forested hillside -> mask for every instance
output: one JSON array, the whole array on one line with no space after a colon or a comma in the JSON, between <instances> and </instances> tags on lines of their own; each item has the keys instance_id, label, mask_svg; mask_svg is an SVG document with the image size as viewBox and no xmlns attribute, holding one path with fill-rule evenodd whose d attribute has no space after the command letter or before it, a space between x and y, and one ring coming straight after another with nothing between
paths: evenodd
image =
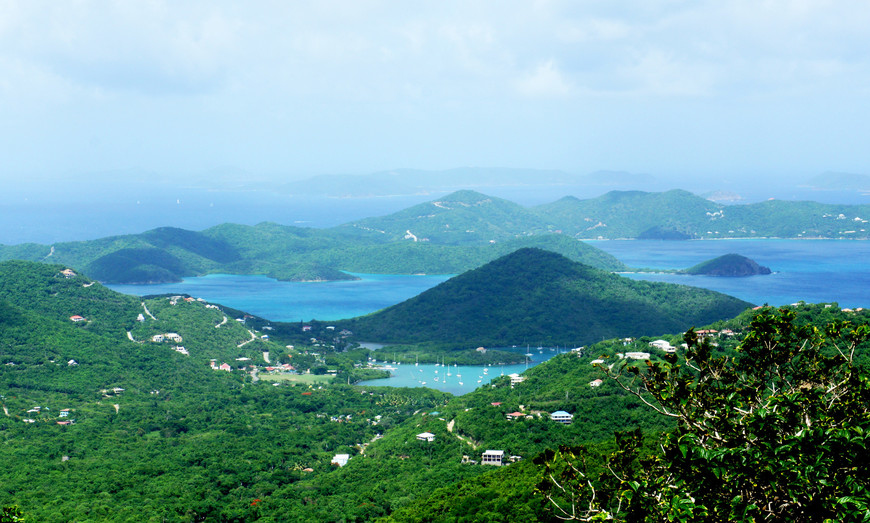
<instances>
[{"instance_id":1,"label":"forested hillside","mask_svg":"<svg viewBox=\"0 0 870 523\"><path fill-rule=\"evenodd\" d=\"M505 376L470 394L457 398L433 390L354 387L325 380L281 381L258 379L251 366L264 369L265 358L300 363L343 356L329 346L288 348L255 336L218 306L180 297L159 297L142 301L114 293L63 266L10 262L0 264L0 463L0 507L17 506L32 521L371 521L380 518L397 521L554 521L560 514L554 502L580 510L577 514L625 517L618 507L655 514L667 509L691 519L705 511L715 520L748 518L722 516L720 500L772 473L801 472L775 493L806 504L804 494L818 492L819 510L839 520L859 520L867 500L867 477L854 467L866 438L867 377L865 311L841 311L835 306L797 306L786 312L749 310L684 337L678 330L660 340L634 336L602 341L553 358L518 377ZM770 364L797 374L795 405L833 404L836 408L806 411L824 427L818 431L764 432L785 439L789 447L768 447L806 464L816 455L824 466L794 468L770 458L762 446L738 445L724 454L705 454L693 443L690 462L679 461L682 468L705 472L671 483L642 467L629 468L643 497L633 502L608 475L616 463L630 464L638 452L652 460L652 471L675 459L673 443L691 436L691 425L646 407L629 378L646 367L663 391L659 398L682 402L683 392L668 388L670 368L679 373L686 356L722 373L738 348L749 353L743 361L755 365L728 379L692 383L692 371L673 383L691 385L690 401L733 401L768 383L745 382L744 375L772 376ZM561 474L583 454L589 482L560 479L565 490L553 490L548 474ZM750 503L734 502L744 516L763 516L764 489L756 490ZM677 488L680 502L669 509L655 500L661 488ZM850 402L843 405L823 394L829 375L837 378L836 393ZM503 467L480 464L486 450L502 451ZM801 417L756 417L754 423L803 423ZM630 434L612 442L612 432L638 428L648 435L642 440ZM151 335L177 333L184 341L155 341ZM785 519L796 513L790 504L771 512ZM550 418L561 410L572 417L567 425ZM231 363L229 372L213 368L210 359ZM749 383L738 395L728 393L731 383ZM587 486L596 489L598 502L589 504ZM741 424L728 406L730 428ZM344 467L331 464L344 453L348 459ZM659 437L665 435L666 453L660 457ZM752 460L749 468L736 465L744 457ZM782 347L764 357L763 347ZM837 449L848 449L850 462Z\"/></svg>"}]
</instances>

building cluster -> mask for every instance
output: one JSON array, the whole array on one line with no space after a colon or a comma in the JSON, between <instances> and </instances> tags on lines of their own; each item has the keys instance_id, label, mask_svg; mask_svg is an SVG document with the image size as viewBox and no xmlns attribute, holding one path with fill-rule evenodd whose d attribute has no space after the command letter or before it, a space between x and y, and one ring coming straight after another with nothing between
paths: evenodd
<instances>
[{"instance_id":1,"label":"building cluster","mask_svg":"<svg viewBox=\"0 0 870 523\"><path fill-rule=\"evenodd\" d=\"M151 341L157 343L161 343L167 341L178 343L182 343L183 339L179 334L175 333L165 333L163 334L156 334L151 337Z\"/></svg>"},{"instance_id":2,"label":"building cluster","mask_svg":"<svg viewBox=\"0 0 870 523\"><path fill-rule=\"evenodd\" d=\"M39 416L50 410L47 406L44 410L42 406L36 406L26 411L26 414L30 416L22 419L22 422L27 423L36 423ZM58 425L64 426L74 424L75 420L70 418L70 415L73 409L66 408L60 410L55 421ZM43 421L51 421L45 418L42 418Z\"/></svg>"}]
</instances>

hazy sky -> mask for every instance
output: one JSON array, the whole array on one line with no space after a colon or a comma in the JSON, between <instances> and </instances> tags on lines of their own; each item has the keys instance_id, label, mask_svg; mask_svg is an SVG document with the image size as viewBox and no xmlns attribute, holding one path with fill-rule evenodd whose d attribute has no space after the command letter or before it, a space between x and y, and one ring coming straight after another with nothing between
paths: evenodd
<instances>
[{"instance_id":1,"label":"hazy sky","mask_svg":"<svg viewBox=\"0 0 870 523\"><path fill-rule=\"evenodd\" d=\"M556 168L583 173L602 168L663 175L736 176L814 175L827 169L870 174L870 52L870 1L673 0L601 1L404 1L347 0L222 2L218 1L108 1L0 0L0 175L8 182L23 176L134 169L183 175L231 166L256 174L278 174L290 179L318 173L359 173L402 167L434 169L468 166Z\"/></svg>"}]
</instances>

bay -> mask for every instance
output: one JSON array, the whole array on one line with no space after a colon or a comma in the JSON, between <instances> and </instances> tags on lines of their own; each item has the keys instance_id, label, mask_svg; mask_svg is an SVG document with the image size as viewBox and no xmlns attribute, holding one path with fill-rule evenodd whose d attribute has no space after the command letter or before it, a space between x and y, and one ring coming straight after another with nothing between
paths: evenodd
<instances>
[{"instance_id":1,"label":"bay","mask_svg":"<svg viewBox=\"0 0 870 523\"><path fill-rule=\"evenodd\" d=\"M553 347L547 348L532 348L527 352L527 348L501 348L497 350L505 350L529 355L526 363L506 365L480 366L460 365L451 366L430 364L393 364L387 360L379 363L389 367L391 377L360 382L359 386L429 387L456 395L461 395L472 391L479 387L488 385L493 379L515 373L520 374L526 370L567 350ZM380 357L390 357L387 349L386 356Z\"/></svg>"},{"instance_id":2,"label":"bay","mask_svg":"<svg viewBox=\"0 0 870 523\"><path fill-rule=\"evenodd\" d=\"M360 280L325 282L289 282L258 275L238 275L215 274L199 277L186 278L177 283L125 285L106 285L121 293L139 296L158 294L186 294L234 308L274 321L291 322L308 321L314 319L325 321L343 319L368 314L406 300L448 279L451 275L401 275L355 274Z\"/></svg>"}]
</instances>

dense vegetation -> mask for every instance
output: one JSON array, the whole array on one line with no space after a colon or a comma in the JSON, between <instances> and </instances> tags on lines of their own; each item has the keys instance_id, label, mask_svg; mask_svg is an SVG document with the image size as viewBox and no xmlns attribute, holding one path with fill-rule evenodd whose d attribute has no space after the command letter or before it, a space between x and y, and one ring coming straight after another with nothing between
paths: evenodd
<instances>
[{"instance_id":1,"label":"dense vegetation","mask_svg":"<svg viewBox=\"0 0 870 523\"><path fill-rule=\"evenodd\" d=\"M86 277L65 272L62 266L8 261L0 265L0 403L0 508L17 518L16 504L29 521L407 521L554 521L561 515L547 497L563 505L573 499L590 506L582 485L565 481L566 491L557 492L542 482L549 470L558 475L582 455L602 510L646 508L652 521L667 507L655 501L660 488L674 488L679 497L672 513L718 519L719 501L741 488L772 481L765 474L798 471L779 491L758 489L750 503L727 504L761 520L767 512L756 496L776 495L780 500L820 491L821 508L841 520L867 510L866 475L857 463L865 455L868 345L862 338L869 314L822 306L797 306L784 313L746 310L734 319L713 322L703 344L690 332L683 350L679 330L662 337L679 348L676 357L650 345L651 337L608 339L556 357L525 372L521 383L504 376L472 393L457 398L431 390L353 387L313 373L265 379L265 358L299 367L344 369L367 359L367 351L328 342L290 348L260 336L281 326L185 297L132 298L113 293ZM768 394L753 395L778 377L771 370L784 368L794 389L755 409L750 427L794 427L804 412L817 416L818 430L757 433L774 437L748 452L740 445L707 452L693 436L691 420L661 415L645 405L652 397L606 376L635 369L650 381L649 391L669 406L723 405L730 416L720 418L733 434L741 433L738 401L769 398ZM698 473L673 484L655 467L667 463ZM628 483L609 480L607 468L620 471L610 454L624 459L633 475ZM477 465L486 449L503 450L508 467ZM841 389L831 389L844 403L823 411L813 402L835 399L825 395L830 377ZM188 354L173 350L175 343L149 341L154 334L179 333ZM574 415L570 425L552 421L548 415L561 409ZM644 440L630 434L611 442L613 432L642 429ZM699 376L733 376L740 379L697 379L689 364L704 369ZM848 343L838 345L848 363L827 340L856 341L853 354ZM229 373L211 368L211 359L231 364ZM331 464L337 453L351 457L343 468ZM769 452L787 452L790 458L779 465ZM649 468L637 468L636 456L651 460ZM626 498L629 486L639 493L634 503ZM418 439L422 432L432 433L434 441ZM747 381L740 376L761 376L763 381ZM634 353L647 353L651 367ZM668 452L659 456L659 438ZM779 511L781 520L796 512Z\"/></svg>"},{"instance_id":2,"label":"dense vegetation","mask_svg":"<svg viewBox=\"0 0 870 523\"><path fill-rule=\"evenodd\" d=\"M455 277L411 299L373 314L336 323L353 331L358 339L381 342L404 343L433 341L450 342L461 348L480 345L501 346L536 344L571 344L575 346L606 338L674 332L736 315L751 304L716 292L679 285L632 280L571 261L558 254L538 249L521 249L477 269Z\"/></svg>"},{"instance_id":3,"label":"dense vegetation","mask_svg":"<svg viewBox=\"0 0 870 523\"><path fill-rule=\"evenodd\" d=\"M548 451L537 461L547 467L540 487L558 514L573 520L609 519L646 521L866 521L870 516L870 477L865 466L870 438L870 382L866 367L857 365L856 356L865 355L870 329L866 322L838 321L820 325L798 324L794 311L764 311L752 320L751 329L734 354L717 355L710 340L691 331L685 334L687 348L683 357L673 354L643 370L625 364L607 370L611 379L646 403L650 409L675 420L678 427L662 437L661 452L641 460L638 451L640 431L620 435L617 451L608 458L609 471L594 476L586 467L583 448L564 446L557 452Z\"/></svg>"}]
</instances>

